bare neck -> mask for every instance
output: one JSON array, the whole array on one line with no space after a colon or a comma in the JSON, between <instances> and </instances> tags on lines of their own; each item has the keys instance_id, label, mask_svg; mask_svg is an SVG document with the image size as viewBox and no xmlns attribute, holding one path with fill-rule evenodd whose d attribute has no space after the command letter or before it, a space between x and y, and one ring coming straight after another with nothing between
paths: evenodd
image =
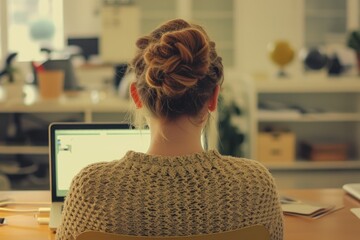
<instances>
[{"instance_id":1,"label":"bare neck","mask_svg":"<svg viewBox=\"0 0 360 240\"><path fill-rule=\"evenodd\" d=\"M204 151L201 144L201 135L203 124L199 124L193 121L187 117L182 117L173 121L167 121L153 118L149 121L151 133L151 141L150 146L147 153L152 155L171 156L176 156L187 155L196 153Z\"/></svg>"}]
</instances>

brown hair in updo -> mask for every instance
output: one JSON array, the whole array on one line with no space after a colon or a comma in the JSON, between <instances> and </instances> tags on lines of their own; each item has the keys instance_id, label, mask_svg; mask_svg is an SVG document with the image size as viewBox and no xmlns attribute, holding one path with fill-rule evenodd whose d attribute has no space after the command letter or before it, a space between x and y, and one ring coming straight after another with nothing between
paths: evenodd
<instances>
[{"instance_id":1,"label":"brown hair in updo","mask_svg":"<svg viewBox=\"0 0 360 240\"><path fill-rule=\"evenodd\" d=\"M163 117L171 120L183 115L196 117L204 105L211 97L216 86L222 83L223 77L223 69L221 57L218 56L215 49L215 43L211 41L205 32L200 26L192 24L180 19L176 19L165 23L146 36L139 38L136 43L138 51L132 63L137 78L136 84L141 100L154 116L159 117Z\"/></svg>"}]
</instances>

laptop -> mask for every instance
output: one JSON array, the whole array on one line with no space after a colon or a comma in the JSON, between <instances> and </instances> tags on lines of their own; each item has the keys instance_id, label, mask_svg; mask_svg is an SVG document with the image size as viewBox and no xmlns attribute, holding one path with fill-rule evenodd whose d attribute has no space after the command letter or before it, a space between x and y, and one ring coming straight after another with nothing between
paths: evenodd
<instances>
[{"instance_id":1,"label":"laptop","mask_svg":"<svg viewBox=\"0 0 360 240\"><path fill-rule=\"evenodd\" d=\"M346 192L358 200L360 200L360 183L350 183L343 185L343 188L345 191Z\"/></svg>"},{"instance_id":2,"label":"laptop","mask_svg":"<svg viewBox=\"0 0 360 240\"><path fill-rule=\"evenodd\" d=\"M142 129L141 130L132 128L130 124L94 123L52 123L49 127L49 141L51 196L52 201L50 213L49 228L55 232L60 223L62 210L64 199L69 189L73 177L89 164L106 161L118 160L122 158L127 151L131 150L139 152L146 152L150 143L150 131Z\"/></svg>"}]
</instances>

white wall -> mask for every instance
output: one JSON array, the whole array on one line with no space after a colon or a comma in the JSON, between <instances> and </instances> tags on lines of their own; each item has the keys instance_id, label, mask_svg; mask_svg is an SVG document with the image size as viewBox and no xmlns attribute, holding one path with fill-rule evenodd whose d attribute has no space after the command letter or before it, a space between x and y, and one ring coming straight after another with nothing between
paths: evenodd
<instances>
[{"instance_id":1,"label":"white wall","mask_svg":"<svg viewBox=\"0 0 360 240\"><path fill-rule=\"evenodd\" d=\"M100 34L101 27L100 14L99 9L101 5L102 1L100 0L64 0L64 31L65 39L70 36L73 37L87 37L96 36Z\"/></svg>"},{"instance_id":2,"label":"white wall","mask_svg":"<svg viewBox=\"0 0 360 240\"><path fill-rule=\"evenodd\" d=\"M267 45L274 40L287 40L296 50L300 49L303 45L303 1L295 0L277 0L265 1L243 0L235 0L238 11L236 19L238 32L236 41L237 45L238 65L242 73L270 76L275 74L277 69L273 63L269 59L267 51ZM300 71L299 60L295 58L287 70L292 75L297 75Z\"/></svg>"}]
</instances>

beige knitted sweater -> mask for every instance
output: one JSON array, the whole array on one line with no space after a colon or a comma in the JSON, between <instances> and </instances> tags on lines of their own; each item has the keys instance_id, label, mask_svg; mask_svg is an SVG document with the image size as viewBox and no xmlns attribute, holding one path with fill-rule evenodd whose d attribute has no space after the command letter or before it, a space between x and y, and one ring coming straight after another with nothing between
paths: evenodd
<instances>
[{"instance_id":1,"label":"beige knitted sweater","mask_svg":"<svg viewBox=\"0 0 360 240\"><path fill-rule=\"evenodd\" d=\"M65 201L62 223L57 232L56 238L60 240L72 240L80 233L86 230L95 230L132 235L188 235L210 233L232 230L255 224L262 224L269 230L272 240L283 239L283 227L282 214L277 193L273 179L267 170L256 161L220 155L215 149L205 152L186 156L174 157L155 156L130 151L120 161L104 162L91 165L82 170L73 180L71 188Z\"/></svg>"}]
</instances>

